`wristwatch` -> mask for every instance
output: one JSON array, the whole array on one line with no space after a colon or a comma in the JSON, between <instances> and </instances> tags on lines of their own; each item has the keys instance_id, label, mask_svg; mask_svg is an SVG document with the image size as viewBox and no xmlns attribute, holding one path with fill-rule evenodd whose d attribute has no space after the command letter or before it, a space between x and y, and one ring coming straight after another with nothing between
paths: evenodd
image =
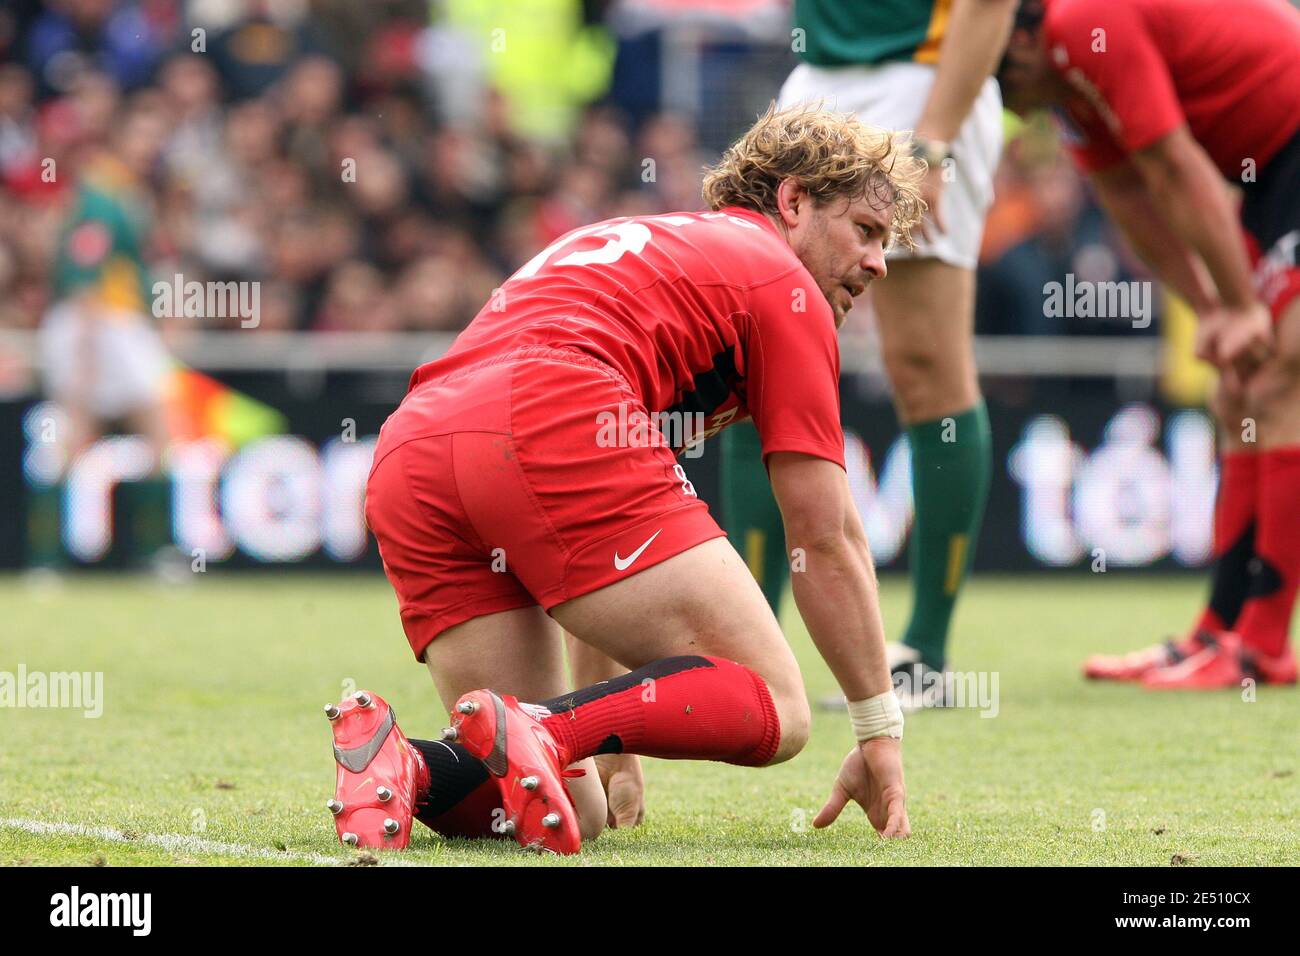
<instances>
[{"instance_id":1,"label":"wristwatch","mask_svg":"<svg viewBox=\"0 0 1300 956\"><path fill-rule=\"evenodd\" d=\"M912 141L912 152L915 157L924 161L931 167L936 167L952 157L950 144L946 141L936 140L915 136Z\"/></svg>"}]
</instances>

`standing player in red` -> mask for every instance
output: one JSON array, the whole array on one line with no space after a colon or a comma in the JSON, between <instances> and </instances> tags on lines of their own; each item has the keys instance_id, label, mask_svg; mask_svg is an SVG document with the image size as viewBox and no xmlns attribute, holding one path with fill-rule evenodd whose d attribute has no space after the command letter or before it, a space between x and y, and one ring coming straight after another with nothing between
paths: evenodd
<instances>
[{"instance_id":1,"label":"standing player in red","mask_svg":"<svg viewBox=\"0 0 1300 956\"><path fill-rule=\"evenodd\" d=\"M1063 117L1077 163L1089 175L1102 204L1162 281L1183 295L1199 316L1198 353L1223 371L1212 408L1220 426L1220 484L1215 517L1216 568L1208 605L1186 638L1125 656L1092 658L1085 667L1088 677L1142 681L1147 687L1237 687L1246 678L1277 684L1296 683L1297 671L1287 634L1300 578L1300 267L1300 13L1283 0L1025 0L1000 75L1007 104L1019 113L1051 105ZM1242 191L1239 210L1224 178Z\"/></svg>"},{"instance_id":2,"label":"standing player in red","mask_svg":"<svg viewBox=\"0 0 1300 956\"><path fill-rule=\"evenodd\" d=\"M523 845L571 853L606 825L606 805L592 757L635 754L764 766L794 757L807 739L810 714L797 664L756 582L702 502L662 437L665 431L698 439L752 415L791 547L804 550L807 571L794 575L794 595L814 641L847 697L857 739L814 825L827 826L852 798L884 837L908 835L900 744L903 719L891 687L872 563L844 470L836 330L856 297L885 272L884 248L916 223L922 165L890 135L835 113L794 110L767 114L729 150L704 183L711 212L616 219L573 231L523 265L441 359L417 369L404 402L382 429L367 490L366 514L397 596L406 636L454 714L442 742L407 744L386 703L367 691L326 710L334 724L339 789L331 805L342 840L352 845L405 846L412 808L444 833L482 834L490 815ZM608 679L567 694L561 627L575 638L575 660L617 661Z\"/></svg>"}]
</instances>

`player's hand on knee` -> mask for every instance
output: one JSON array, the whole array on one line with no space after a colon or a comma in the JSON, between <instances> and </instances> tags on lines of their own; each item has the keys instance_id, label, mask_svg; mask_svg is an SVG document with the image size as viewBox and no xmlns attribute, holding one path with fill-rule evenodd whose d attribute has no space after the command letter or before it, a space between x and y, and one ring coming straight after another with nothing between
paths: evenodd
<instances>
[{"instance_id":1,"label":"player's hand on knee","mask_svg":"<svg viewBox=\"0 0 1300 956\"><path fill-rule=\"evenodd\" d=\"M1255 302L1244 308L1223 309L1212 320L1218 325L1215 337L1216 362L1238 385L1242 384L1273 354L1273 320L1268 308L1261 303Z\"/></svg>"},{"instance_id":2,"label":"player's hand on knee","mask_svg":"<svg viewBox=\"0 0 1300 956\"><path fill-rule=\"evenodd\" d=\"M1194 354L1198 359L1213 364L1218 363L1218 338L1221 331L1223 314L1221 307L1198 314L1194 343Z\"/></svg>"},{"instance_id":3,"label":"player's hand on knee","mask_svg":"<svg viewBox=\"0 0 1300 956\"><path fill-rule=\"evenodd\" d=\"M639 757L631 754L603 754L595 757L602 785L606 793L608 809L607 826L612 829L636 827L642 823L645 815L644 782Z\"/></svg>"},{"instance_id":4,"label":"player's hand on knee","mask_svg":"<svg viewBox=\"0 0 1300 956\"><path fill-rule=\"evenodd\" d=\"M823 828L833 823L850 800L862 807L872 825L883 838L904 838L910 835L910 825L906 810L906 794L903 777L900 741L888 736L865 741L851 750L843 762L828 801L813 821L814 828Z\"/></svg>"}]
</instances>

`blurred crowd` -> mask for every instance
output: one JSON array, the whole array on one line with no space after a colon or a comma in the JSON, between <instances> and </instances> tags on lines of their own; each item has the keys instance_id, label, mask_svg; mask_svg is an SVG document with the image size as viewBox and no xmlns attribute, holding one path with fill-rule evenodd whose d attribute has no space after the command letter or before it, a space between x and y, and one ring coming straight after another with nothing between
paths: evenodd
<instances>
[{"instance_id":1,"label":"blurred crowd","mask_svg":"<svg viewBox=\"0 0 1300 956\"><path fill-rule=\"evenodd\" d=\"M7 0L0 25L0 327L34 328L51 304L54 260L83 167L108 153L126 173L123 188L144 223L141 256L155 279L260 281L260 330L455 330L464 326L508 274L548 242L571 228L612 216L698 208L701 172L716 147L701 145L699 115L667 107L654 96L664 73L660 58L645 54L669 34L661 24L627 29L616 1L547 0L567 62L588 64L553 97L544 77L560 76L552 47L531 50L537 69L498 82L491 65L493 44L515 42L516 34L495 36L483 8L510 8L508 0ZM1032 127L1008 146L981 265L978 332L992 334L1106 332L1106 326L1044 316L1043 284L1066 274L1102 281L1140 276L1138 264L1121 248L1046 127ZM774 56L763 97L774 95L792 58ZM701 109L710 110L710 90L702 89Z\"/></svg>"}]
</instances>

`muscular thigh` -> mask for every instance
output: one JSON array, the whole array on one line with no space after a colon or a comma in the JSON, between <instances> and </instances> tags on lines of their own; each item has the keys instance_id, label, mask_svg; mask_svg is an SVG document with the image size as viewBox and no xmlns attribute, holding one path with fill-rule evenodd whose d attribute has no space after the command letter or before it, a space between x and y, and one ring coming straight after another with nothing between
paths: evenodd
<instances>
[{"instance_id":1,"label":"muscular thigh","mask_svg":"<svg viewBox=\"0 0 1300 956\"><path fill-rule=\"evenodd\" d=\"M776 620L747 566L726 538L711 539L621 580L552 608L551 613L568 632L632 670L666 656L693 655L722 657L741 663L763 677L772 693L785 735L792 741L805 735L808 719L806 697L796 661Z\"/></svg>"},{"instance_id":2,"label":"muscular thigh","mask_svg":"<svg viewBox=\"0 0 1300 956\"><path fill-rule=\"evenodd\" d=\"M535 700L560 695L568 690L565 673L562 636L556 624L537 605L477 617L445 630L425 649L425 660L443 704L448 710L463 693L486 687L527 700Z\"/></svg>"},{"instance_id":3,"label":"muscular thigh","mask_svg":"<svg viewBox=\"0 0 1300 956\"><path fill-rule=\"evenodd\" d=\"M930 258L891 261L887 277L872 286L872 300L876 311L884 365L892 385L899 418L906 424L929 421L970 408L980 398L973 354L973 323L974 277L972 271Z\"/></svg>"}]
</instances>

